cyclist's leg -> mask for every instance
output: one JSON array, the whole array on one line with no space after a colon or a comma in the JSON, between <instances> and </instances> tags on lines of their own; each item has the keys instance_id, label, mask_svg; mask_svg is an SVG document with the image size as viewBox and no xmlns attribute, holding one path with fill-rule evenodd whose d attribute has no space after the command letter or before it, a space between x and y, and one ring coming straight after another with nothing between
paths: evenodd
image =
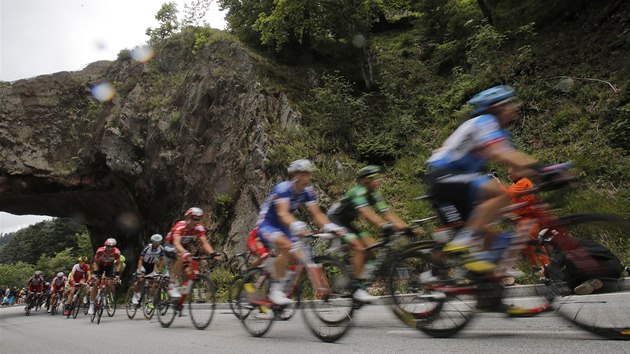
<instances>
[{"instance_id":1,"label":"cyclist's leg","mask_svg":"<svg viewBox=\"0 0 630 354\"><path fill-rule=\"evenodd\" d=\"M510 199L506 191L502 188L500 184L486 176L483 176L471 182L471 200L481 201L473 210L470 216L464 225L464 228L478 233L484 234L484 230L489 223L497 216L500 209L510 204ZM484 239L483 250L489 250L497 233L486 233Z\"/></svg>"}]
</instances>

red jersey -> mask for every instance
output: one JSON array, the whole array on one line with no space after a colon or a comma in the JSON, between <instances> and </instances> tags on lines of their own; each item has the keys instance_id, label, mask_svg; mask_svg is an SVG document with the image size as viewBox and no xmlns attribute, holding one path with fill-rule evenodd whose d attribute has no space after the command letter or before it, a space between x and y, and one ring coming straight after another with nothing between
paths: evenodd
<instances>
[{"instance_id":1,"label":"red jersey","mask_svg":"<svg viewBox=\"0 0 630 354\"><path fill-rule=\"evenodd\" d=\"M87 263L86 263L81 267L78 263L73 266L71 273L72 274L72 278L75 282L79 282L86 277L85 276L85 275L88 270L89 272L89 267Z\"/></svg>"},{"instance_id":2,"label":"red jersey","mask_svg":"<svg viewBox=\"0 0 630 354\"><path fill-rule=\"evenodd\" d=\"M166 243L172 243L175 238L179 237L182 245L185 248L193 241L197 240L200 237L205 236L205 228L199 223L195 224L192 229L188 229L186 221L178 221L173 227L166 237Z\"/></svg>"},{"instance_id":3,"label":"red jersey","mask_svg":"<svg viewBox=\"0 0 630 354\"><path fill-rule=\"evenodd\" d=\"M531 204L535 203L535 197L533 194L521 195L519 193L526 190L533 188L533 184L530 179L525 178L521 178L506 189L511 199L513 204L524 202L527 202ZM525 208L514 211L515 214L521 216L525 216L532 211L530 207L525 207Z\"/></svg>"},{"instance_id":4,"label":"red jersey","mask_svg":"<svg viewBox=\"0 0 630 354\"><path fill-rule=\"evenodd\" d=\"M120 252L118 248L114 247L109 251L105 248L107 247L103 246L97 249L94 259L94 262L100 265L105 267L114 265L114 262L120 260Z\"/></svg>"}]
</instances>

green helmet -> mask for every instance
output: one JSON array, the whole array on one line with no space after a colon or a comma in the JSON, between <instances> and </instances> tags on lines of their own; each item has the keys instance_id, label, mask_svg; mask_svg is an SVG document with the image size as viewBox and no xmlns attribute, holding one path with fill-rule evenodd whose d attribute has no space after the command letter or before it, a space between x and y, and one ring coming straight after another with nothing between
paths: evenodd
<instances>
[{"instance_id":1,"label":"green helmet","mask_svg":"<svg viewBox=\"0 0 630 354\"><path fill-rule=\"evenodd\" d=\"M370 178L378 177L382 172L381 168L378 166L373 165L369 165L360 169L357 173L357 179Z\"/></svg>"}]
</instances>

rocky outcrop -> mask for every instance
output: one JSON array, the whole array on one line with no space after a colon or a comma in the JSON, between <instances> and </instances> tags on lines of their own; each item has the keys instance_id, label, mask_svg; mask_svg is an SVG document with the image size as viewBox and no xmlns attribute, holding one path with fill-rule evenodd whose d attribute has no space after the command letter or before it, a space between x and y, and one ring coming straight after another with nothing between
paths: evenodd
<instances>
[{"instance_id":1,"label":"rocky outcrop","mask_svg":"<svg viewBox=\"0 0 630 354\"><path fill-rule=\"evenodd\" d=\"M74 217L87 225L94 245L100 245L106 237L118 237L125 252L133 255L149 235L157 232L165 234L188 206L201 206L207 213L204 223L212 229L211 242L232 250L240 248L244 237L253 224L258 206L270 186L273 172L267 170L270 145L268 128L275 125L297 125L299 114L282 92L270 94L260 73L266 64L237 43L222 35L210 40L202 50L191 51L194 35L184 33L170 39L157 48L155 58L145 63L135 61L125 52L121 52L118 60L93 63L80 72L65 72L12 82L0 82L0 209L14 214L34 214ZM100 102L91 96L91 89L100 82L109 82L117 92L110 101Z\"/></svg>"}]
</instances>

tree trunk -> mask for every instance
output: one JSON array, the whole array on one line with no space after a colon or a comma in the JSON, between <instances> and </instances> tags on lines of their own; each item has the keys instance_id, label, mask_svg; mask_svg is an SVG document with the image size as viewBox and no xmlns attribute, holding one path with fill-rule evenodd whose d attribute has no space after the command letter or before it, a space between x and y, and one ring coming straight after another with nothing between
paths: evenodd
<instances>
[{"instance_id":1,"label":"tree trunk","mask_svg":"<svg viewBox=\"0 0 630 354\"><path fill-rule=\"evenodd\" d=\"M477 0L478 3L482 13L488 22L489 24L493 25L493 21L491 12L487 4L486 0Z\"/></svg>"}]
</instances>

